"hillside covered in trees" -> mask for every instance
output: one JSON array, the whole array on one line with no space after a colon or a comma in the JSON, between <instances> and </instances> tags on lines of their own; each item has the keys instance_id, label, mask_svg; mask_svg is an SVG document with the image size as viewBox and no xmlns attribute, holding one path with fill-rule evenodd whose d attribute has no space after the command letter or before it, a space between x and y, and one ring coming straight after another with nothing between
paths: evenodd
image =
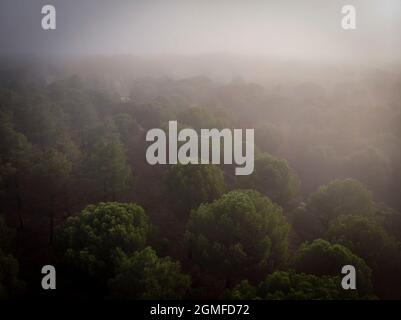
<instances>
[{"instance_id":1,"label":"hillside covered in trees","mask_svg":"<svg viewBox=\"0 0 401 320\"><path fill-rule=\"evenodd\" d=\"M186 76L169 73L170 64L157 76L154 71L137 75L119 60L94 59L83 69L80 64L35 70L3 62L0 76L0 299L47 296L40 286L40 268L48 263L57 267L57 297L122 299L401 299L401 75L394 69L357 68L320 70L318 66L284 65L252 73L267 76L217 77L197 70ZM177 120L181 128L244 128L255 128L255 170L250 176L235 176L233 165L149 165L146 161L146 132L153 128L166 128L169 120ZM341 285L341 267L348 264L355 266L357 273L357 290L342 290Z\"/></svg>"}]
</instances>

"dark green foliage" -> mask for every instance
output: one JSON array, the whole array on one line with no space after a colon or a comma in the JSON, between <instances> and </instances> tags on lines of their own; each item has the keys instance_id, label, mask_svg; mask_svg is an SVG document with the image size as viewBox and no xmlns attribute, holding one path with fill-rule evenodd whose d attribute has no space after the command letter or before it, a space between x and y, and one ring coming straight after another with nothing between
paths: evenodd
<instances>
[{"instance_id":1,"label":"dark green foliage","mask_svg":"<svg viewBox=\"0 0 401 320\"><path fill-rule=\"evenodd\" d=\"M346 179L342 180L336 180L326 185L321 187L309 197L307 204L307 210L320 219L326 226L330 221L330 220L340 215L350 215L354 214L369 215L373 214L374 208L370 192L359 182L353 179Z\"/></svg>"},{"instance_id":2,"label":"dark green foliage","mask_svg":"<svg viewBox=\"0 0 401 320\"><path fill-rule=\"evenodd\" d=\"M112 297L118 299L180 299L184 297L190 285L190 278L181 272L180 264L171 260L169 257L163 258L159 258L154 251L149 246L141 251L136 252L131 255L126 255L122 253L118 260L115 277L109 281L109 285Z\"/></svg>"},{"instance_id":3,"label":"dark green foliage","mask_svg":"<svg viewBox=\"0 0 401 320\"><path fill-rule=\"evenodd\" d=\"M202 204L197 210L193 210L188 223L187 240L191 259L202 271L202 277L209 275L220 281L224 280L222 285L228 288L244 278L260 279L264 272L275 269L285 263L287 256L287 241L288 225L279 206L273 203L266 197L255 191L248 191L233 191L224 195L219 199L209 204Z\"/></svg>"},{"instance_id":4,"label":"dark green foliage","mask_svg":"<svg viewBox=\"0 0 401 320\"><path fill-rule=\"evenodd\" d=\"M401 213L381 203L382 204L376 204L377 211L376 212L376 218L379 224L383 226L388 233L393 237L397 239L397 241L401 242Z\"/></svg>"},{"instance_id":5,"label":"dark green foliage","mask_svg":"<svg viewBox=\"0 0 401 320\"><path fill-rule=\"evenodd\" d=\"M23 221L22 214L23 200L24 196L28 191L30 176L30 167L32 163L33 148L24 135L15 130L14 126L11 120L11 115L6 113L0 112L0 197L4 196L5 200L12 199L18 216L20 229L23 229Z\"/></svg>"},{"instance_id":6,"label":"dark green foliage","mask_svg":"<svg viewBox=\"0 0 401 320\"><path fill-rule=\"evenodd\" d=\"M258 295L258 288L250 284L248 280L243 280L233 288L231 290L227 290L225 294L224 298L232 300L250 300L261 299Z\"/></svg>"},{"instance_id":7,"label":"dark green foliage","mask_svg":"<svg viewBox=\"0 0 401 320\"><path fill-rule=\"evenodd\" d=\"M9 161L20 157L24 155L29 144L25 136L14 129L10 114L4 112L0 112L0 154L1 158L5 161Z\"/></svg>"},{"instance_id":8,"label":"dark green foliage","mask_svg":"<svg viewBox=\"0 0 401 320\"><path fill-rule=\"evenodd\" d=\"M147 216L141 207L132 203L122 203L111 202L107 203L100 203L96 205L89 205L77 215L69 218L60 228L57 235L58 250L64 257L71 264L93 276L111 276L115 266L115 261L121 249L124 253L128 253L143 249L146 244L150 228Z\"/></svg>"},{"instance_id":9,"label":"dark green foliage","mask_svg":"<svg viewBox=\"0 0 401 320\"><path fill-rule=\"evenodd\" d=\"M227 298L239 300L246 299L288 300L344 300L361 298L356 290L345 290L340 286L341 278L338 276L317 276L310 274L301 274L290 272L277 271L267 276L265 280L260 283L258 287L253 287L246 280L227 293Z\"/></svg>"},{"instance_id":10,"label":"dark green foliage","mask_svg":"<svg viewBox=\"0 0 401 320\"><path fill-rule=\"evenodd\" d=\"M141 132L141 128L134 118L129 114L125 113L119 113L113 116L113 121L118 132L124 145L129 145L133 138L134 138Z\"/></svg>"},{"instance_id":11,"label":"dark green foliage","mask_svg":"<svg viewBox=\"0 0 401 320\"><path fill-rule=\"evenodd\" d=\"M103 200L116 200L117 196L121 195L132 189L133 184L132 175L132 171L126 162L126 158L122 144L117 136L111 136L113 137L100 139L95 145L87 161L86 167L92 186L96 191L97 194L101 195Z\"/></svg>"},{"instance_id":12,"label":"dark green foliage","mask_svg":"<svg viewBox=\"0 0 401 320\"><path fill-rule=\"evenodd\" d=\"M72 77L68 79L55 82L49 86L49 94L52 98L55 101L59 104L66 116L66 119L69 125L81 140L86 130L99 120L96 108L93 99L88 91L84 89L83 81L77 77Z\"/></svg>"},{"instance_id":13,"label":"dark green foliage","mask_svg":"<svg viewBox=\"0 0 401 320\"><path fill-rule=\"evenodd\" d=\"M203 203L211 201L222 195L225 189L224 179L222 171L216 165L183 165L179 164L170 167L166 179L169 196L171 200L175 205L177 209L181 211L185 214L189 214L190 209L192 209Z\"/></svg>"},{"instance_id":14,"label":"dark green foliage","mask_svg":"<svg viewBox=\"0 0 401 320\"><path fill-rule=\"evenodd\" d=\"M65 154L53 148L43 149L43 151L37 149L33 157L33 163L31 167L31 179L34 184L42 186L41 190L36 192L36 196L40 196L45 205L44 209L47 214L50 223L49 238L51 244L53 241L54 221L56 213L56 204L59 199L67 197L69 191L72 186L71 171L72 173L72 164Z\"/></svg>"},{"instance_id":15,"label":"dark green foliage","mask_svg":"<svg viewBox=\"0 0 401 320\"><path fill-rule=\"evenodd\" d=\"M300 242L307 241L311 241L322 236L326 228L322 221L316 216L311 212L307 210L305 203L300 203L298 207L291 212L289 219L292 226L292 229L299 239Z\"/></svg>"},{"instance_id":16,"label":"dark green foliage","mask_svg":"<svg viewBox=\"0 0 401 320\"><path fill-rule=\"evenodd\" d=\"M10 252L12 243L14 239L15 233L12 229L7 227L4 222L3 218L0 215L0 300L16 297L24 291L25 285L23 281L19 277L19 263L13 256Z\"/></svg>"},{"instance_id":17,"label":"dark green foliage","mask_svg":"<svg viewBox=\"0 0 401 320\"><path fill-rule=\"evenodd\" d=\"M389 176L390 174L388 162L384 155L377 149L371 146L360 149L351 154L342 161L344 161L343 165L345 173L347 177L352 177L362 182L377 195L380 195L386 198L386 186L389 180Z\"/></svg>"},{"instance_id":18,"label":"dark green foliage","mask_svg":"<svg viewBox=\"0 0 401 320\"><path fill-rule=\"evenodd\" d=\"M19 264L17 260L10 254L5 254L0 248L0 300L11 298L17 296L23 292L25 287L24 282L18 278L19 268Z\"/></svg>"},{"instance_id":19,"label":"dark green foliage","mask_svg":"<svg viewBox=\"0 0 401 320\"><path fill-rule=\"evenodd\" d=\"M52 148L41 151L37 150L36 151L33 157L34 163L31 168L33 177L37 183L43 186L50 193L56 194L67 190L68 181L72 170L72 166L71 161L67 158L66 154Z\"/></svg>"},{"instance_id":20,"label":"dark green foliage","mask_svg":"<svg viewBox=\"0 0 401 320\"><path fill-rule=\"evenodd\" d=\"M401 281L399 275L399 271L401 267L401 245L394 240L375 219L371 217L352 215L343 215L331 222L326 238L339 243L347 247L353 252L365 260L369 266L373 269L373 280L376 292L386 297L401 297Z\"/></svg>"},{"instance_id":21,"label":"dark green foliage","mask_svg":"<svg viewBox=\"0 0 401 320\"><path fill-rule=\"evenodd\" d=\"M391 259L391 250L396 249L394 241L386 232L373 218L356 215L341 215L331 223L327 233L327 238L334 242L339 243L349 248L354 252L366 260L371 267L376 267L377 259L381 256L384 258Z\"/></svg>"},{"instance_id":22,"label":"dark green foliage","mask_svg":"<svg viewBox=\"0 0 401 320\"><path fill-rule=\"evenodd\" d=\"M360 295L372 294L371 269L366 264L364 260L352 253L350 250L343 246L338 244L331 244L323 239L318 239L310 243L305 243L298 249L293 258L292 266L297 273L313 274L317 276L329 275L330 276L336 276L341 274L342 267L345 265L350 265L354 266L356 270L357 288Z\"/></svg>"},{"instance_id":23,"label":"dark green foliage","mask_svg":"<svg viewBox=\"0 0 401 320\"><path fill-rule=\"evenodd\" d=\"M255 159L255 166L254 171L251 175L238 178L239 183L242 188L247 188L254 189L269 197L270 199L284 207L288 207L296 196L299 190L300 182L297 176L285 160L279 159L267 154L263 154Z\"/></svg>"},{"instance_id":24,"label":"dark green foliage","mask_svg":"<svg viewBox=\"0 0 401 320\"><path fill-rule=\"evenodd\" d=\"M2 216L0 216L0 249L2 249L7 252L11 251L12 242L14 241L15 237L15 230L14 230L10 228L6 225Z\"/></svg>"}]
</instances>

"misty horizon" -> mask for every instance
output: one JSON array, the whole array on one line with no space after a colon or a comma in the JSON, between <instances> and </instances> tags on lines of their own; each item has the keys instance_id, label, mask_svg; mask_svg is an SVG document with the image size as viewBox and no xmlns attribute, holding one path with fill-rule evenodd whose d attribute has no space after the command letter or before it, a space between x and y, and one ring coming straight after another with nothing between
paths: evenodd
<instances>
[{"instance_id":1,"label":"misty horizon","mask_svg":"<svg viewBox=\"0 0 401 320\"><path fill-rule=\"evenodd\" d=\"M121 0L114 2L88 0L84 1L51 1L57 12L57 30L43 31L40 26L41 16L41 7L47 3L40 1L18 1L3 1L0 5L2 14L0 22L0 37L2 41L0 55L25 55L69 57L100 55L108 56L119 55L134 55L139 57L180 56L202 56L211 54L269 58L275 60L328 61L356 61L360 63L400 63L401 38L396 35L401 28L401 2L392 0L383 2L371 1L352 1L357 13L357 30L343 30L340 24L342 16L341 7L347 3L343 1L279 1L222 1L215 3L208 1L154 1L150 2Z\"/></svg>"}]
</instances>

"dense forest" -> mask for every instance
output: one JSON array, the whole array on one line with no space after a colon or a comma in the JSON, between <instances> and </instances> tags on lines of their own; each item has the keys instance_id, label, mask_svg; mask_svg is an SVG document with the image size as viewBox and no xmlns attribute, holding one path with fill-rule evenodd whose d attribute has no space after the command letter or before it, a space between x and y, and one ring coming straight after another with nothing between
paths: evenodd
<instances>
[{"instance_id":1,"label":"dense forest","mask_svg":"<svg viewBox=\"0 0 401 320\"><path fill-rule=\"evenodd\" d=\"M401 76L395 70L381 70L367 67L355 70L330 69L330 79L327 70L290 65L284 70L274 69L266 78L218 77L201 72L186 76L154 74L129 77L131 70L97 61L97 67L77 68L69 74L58 68L52 74L3 65L0 77L0 299L50 296L83 299L401 299ZM169 120L177 120L181 128L255 128L255 170L250 176L235 176L233 165L149 165L146 161L146 132L153 128L166 128ZM42 265L53 264L57 270L57 290L49 293L40 288ZM357 290L341 289L341 267L352 264L357 270ZM308 70L312 76L300 76Z\"/></svg>"}]
</instances>

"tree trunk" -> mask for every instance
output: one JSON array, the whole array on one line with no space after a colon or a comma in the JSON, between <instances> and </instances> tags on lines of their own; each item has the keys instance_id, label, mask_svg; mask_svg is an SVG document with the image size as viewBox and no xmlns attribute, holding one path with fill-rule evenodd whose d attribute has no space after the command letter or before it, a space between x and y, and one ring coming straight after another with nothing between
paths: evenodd
<instances>
[{"instance_id":1,"label":"tree trunk","mask_svg":"<svg viewBox=\"0 0 401 320\"><path fill-rule=\"evenodd\" d=\"M53 244L54 230L54 214L55 216L54 207L54 196L52 193L50 196L50 209L49 216L50 220L49 227L49 245L51 245Z\"/></svg>"},{"instance_id":2,"label":"tree trunk","mask_svg":"<svg viewBox=\"0 0 401 320\"><path fill-rule=\"evenodd\" d=\"M17 212L19 223L19 229L22 231L24 228L24 224L22 216L22 199L19 184L18 177L16 173L15 175L14 182L15 186L16 198Z\"/></svg>"},{"instance_id":3,"label":"tree trunk","mask_svg":"<svg viewBox=\"0 0 401 320\"><path fill-rule=\"evenodd\" d=\"M107 201L107 192L106 181L107 180L103 179L103 201Z\"/></svg>"},{"instance_id":4,"label":"tree trunk","mask_svg":"<svg viewBox=\"0 0 401 320\"><path fill-rule=\"evenodd\" d=\"M72 212L71 205L70 197L68 193L65 199L65 204L67 215L70 216Z\"/></svg>"}]
</instances>

